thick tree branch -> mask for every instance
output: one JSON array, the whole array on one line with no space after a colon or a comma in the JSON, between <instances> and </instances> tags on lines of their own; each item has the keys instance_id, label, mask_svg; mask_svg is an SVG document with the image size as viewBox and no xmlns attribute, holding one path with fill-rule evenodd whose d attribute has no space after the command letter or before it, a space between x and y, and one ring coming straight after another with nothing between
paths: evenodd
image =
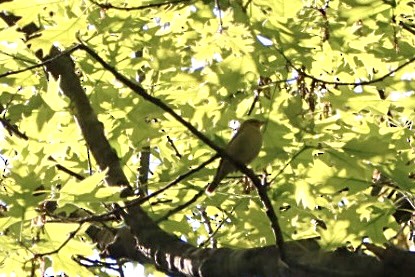
<instances>
[{"instance_id":1,"label":"thick tree branch","mask_svg":"<svg viewBox=\"0 0 415 277\"><path fill-rule=\"evenodd\" d=\"M56 80L60 77L60 87L62 91L71 101L72 109L87 143L88 147L93 151L95 160L96 160L101 170L109 169L106 180L109 185L124 186L129 188L124 191L124 195L132 194L132 190L130 189L128 180L122 171L119 159L117 155L110 145L104 134L104 130L102 124L98 119L92 108L86 95L83 89L78 75L76 74L73 61L68 54L78 48L78 45L63 52L53 45L48 56L44 57L42 51L35 52L36 57L40 59L48 72L50 72ZM21 18L10 14L0 12L0 16L5 22L11 26L15 24ZM20 30L29 38L40 29L35 24L29 24Z\"/></svg>"},{"instance_id":2,"label":"thick tree branch","mask_svg":"<svg viewBox=\"0 0 415 277\"><path fill-rule=\"evenodd\" d=\"M69 55L65 55L51 61L46 64L47 71L51 73L55 79L61 78L60 86L63 93L70 99L74 115L79 125L86 142L101 170L109 169L106 179L107 183L112 186L122 186L129 187L129 183L121 168L120 161L115 151L110 145L104 133L104 126L98 119L92 108L88 98L83 89L78 76L75 72L74 65ZM61 52L56 47L52 47L50 54L45 58L48 59L58 56ZM131 194L133 190L125 191L125 194Z\"/></svg>"}]
</instances>

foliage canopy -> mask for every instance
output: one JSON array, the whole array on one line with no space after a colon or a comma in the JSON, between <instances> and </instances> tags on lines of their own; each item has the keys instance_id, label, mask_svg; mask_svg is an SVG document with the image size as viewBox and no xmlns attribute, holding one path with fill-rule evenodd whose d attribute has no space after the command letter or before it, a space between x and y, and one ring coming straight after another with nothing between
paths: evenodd
<instances>
[{"instance_id":1,"label":"foliage canopy","mask_svg":"<svg viewBox=\"0 0 415 277\"><path fill-rule=\"evenodd\" d=\"M140 85L148 95L157 98L219 146L223 147L240 121L252 117L265 120L264 143L260 156L251 165L267 184L267 193L277 214L286 241L318 237L320 246L328 251L344 245L356 249L364 238L378 245L390 241L395 243L412 232L407 218L396 215L399 200L412 204L414 159L412 123L415 109L414 90L414 27L415 2L371 0L323 1L244 0L230 1L50 1L0 0L0 105L4 137L0 141L2 174L0 192L0 271L25 276L49 267L69 275L114 274L101 269L81 266L74 257L97 257L97 245L86 234L92 225L120 228L125 224L118 220L78 222L80 209L86 213L81 216L106 214L112 202L122 205L121 188L104 184L110 169L101 168L76 116L90 120L92 112L102 122L106 138L118 156L125 175L133 189L154 193L211 158L216 152L165 110L135 93L77 45L81 41L121 74ZM213 196L203 195L203 189L214 175L219 160L214 161L140 205L164 230L193 245L246 248L276 244L268 218L253 185L239 174L225 180ZM47 58L52 46L68 51L92 110L89 114L72 103L62 86L63 81L49 71ZM394 196L375 192L380 185L395 190ZM148 151L151 155L150 168L144 164ZM24 28L29 24L36 30L31 32Z\"/></svg>"}]
</instances>

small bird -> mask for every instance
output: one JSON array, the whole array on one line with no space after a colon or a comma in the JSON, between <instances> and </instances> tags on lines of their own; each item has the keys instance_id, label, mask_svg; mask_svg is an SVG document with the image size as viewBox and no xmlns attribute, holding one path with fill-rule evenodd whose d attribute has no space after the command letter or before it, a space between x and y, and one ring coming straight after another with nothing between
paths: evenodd
<instances>
[{"instance_id":1,"label":"small bird","mask_svg":"<svg viewBox=\"0 0 415 277\"><path fill-rule=\"evenodd\" d=\"M240 162L244 164L248 164L257 157L260 151L262 144L262 139L261 126L265 123L255 119L249 119L242 123L238 131L228 144L225 149L228 154ZM220 183L222 179L226 177L230 173L236 171L237 169L230 161L222 158L220 162L219 167L213 180L208 186L206 190L208 194L212 193Z\"/></svg>"}]
</instances>

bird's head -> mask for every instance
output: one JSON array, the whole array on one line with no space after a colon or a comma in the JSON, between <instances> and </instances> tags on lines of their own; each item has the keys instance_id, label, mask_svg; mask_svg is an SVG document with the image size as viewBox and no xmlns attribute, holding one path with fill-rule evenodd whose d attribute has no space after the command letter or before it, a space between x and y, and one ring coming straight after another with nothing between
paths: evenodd
<instances>
[{"instance_id":1,"label":"bird's head","mask_svg":"<svg viewBox=\"0 0 415 277\"><path fill-rule=\"evenodd\" d=\"M240 128L243 128L247 126L251 127L260 128L264 125L264 122L256 119L249 119L245 121L244 121L241 126Z\"/></svg>"}]
</instances>

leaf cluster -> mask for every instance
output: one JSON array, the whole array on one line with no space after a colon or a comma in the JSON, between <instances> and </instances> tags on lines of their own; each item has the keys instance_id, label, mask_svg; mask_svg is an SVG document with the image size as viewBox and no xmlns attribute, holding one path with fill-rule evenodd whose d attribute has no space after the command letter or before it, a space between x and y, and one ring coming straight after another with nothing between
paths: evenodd
<instances>
[{"instance_id":1,"label":"leaf cluster","mask_svg":"<svg viewBox=\"0 0 415 277\"><path fill-rule=\"evenodd\" d=\"M221 147L231 138L235 126L246 118L255 117L265 120L263 149L251 166L264 179L286 239L293 240L319 236L320 244L328 249L347 245L357 249L365 238L376 244L388 242L413 230L394 217L397 199L383 194L371 195L374 172L381 172L385 187L396 190L412 204L414 155L412 125L415 107L413 92L413 35L414 3L410 1L230 1L186 1L168 4L151 1L111 1L111 6L105 7L94 1L16 1L0 3L0 9L21 17L16 26L0 25L0 111L4 128L0 144L1 165L0 222L0 257L3 272L13 272L20 276L28 274L31 262L38 271L41 264L70 275L91 272L68 258L74 255L93 256L94 245L85 236L86 225L58 219L68 218L80 209L96 215L107 213L109 203L119 203L118 188L104 186L105 171L100 170L91 157L73 115L75 107L60 91L60 82L39 67L13 75L9 73L38 63L36 52L48 53L52 44L66 50L81 38L121 74L141 85L148 93L162 101ZM107 138L120 159L128 179L138 191L145 184L149 193L156 192L214 155L211 149L163 110L138 97L83 51L74 51L71 55L91 105L105 129ZM193 244L236 247L250 247L274 244L274 238L259 199L249 182L238 173L225 180L215 195L194 198L212 178L218 165L216 161L141 205L166 230ZM147 184L140 183L140 159L145 149L150 149L151 156ZM25 37L19 29L32 22L40 29L32 38ZM111 229L119 226L119 221L97 223ZM55 250L64 245L58 252L36 259L41 254ZM22 139L10 126L14 126L27 137ZM51 211L47 209L48 202L57 206ZM168 212L183 206L173 213Z\"/></svg>"}]
</instances>

